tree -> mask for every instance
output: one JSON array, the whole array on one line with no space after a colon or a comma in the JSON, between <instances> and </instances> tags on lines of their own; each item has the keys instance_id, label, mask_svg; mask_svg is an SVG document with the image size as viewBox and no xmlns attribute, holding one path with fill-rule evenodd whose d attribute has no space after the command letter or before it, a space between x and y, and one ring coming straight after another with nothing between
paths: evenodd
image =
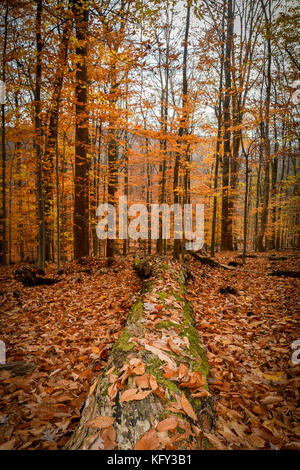
<instances>
[{"instance_id":1,"label":"tree","mask_svg":"<svg viewBox=\"0 0 300 470\"><path fill-rule=\"evenodd\" d=\"M75 97L76 108L75 141L75 178L74 185L75 189L74 200L74 256L76 260L89 254L89 171L88 148L89 141L88 124L88 78L87 69L88 47L89 2L84 0L71 0L71 7L75 18L76 38L77 43L75 64L76 72Z\"/></svg>"}]
</instances>

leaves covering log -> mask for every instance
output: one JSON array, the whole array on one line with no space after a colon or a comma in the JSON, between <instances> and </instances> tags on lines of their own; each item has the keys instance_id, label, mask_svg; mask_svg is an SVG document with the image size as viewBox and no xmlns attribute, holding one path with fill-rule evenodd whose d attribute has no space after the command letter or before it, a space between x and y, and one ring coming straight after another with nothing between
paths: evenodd
<instances>
[{"instance_id":1,"label":"leaves covering log","mask_svg":"<svg viewBox=\"0 0 300 470\"><path fill-rule=\"evenodd\" d=\"M122 333L111 351L105 371L92 386L84 406L80 422L66 447L71 450L82 449L154 450L159 449L204 449L208 442L202 431L209 432L213 429L215 417L212 401L208 390L207 379L209 368L205 352L200 343L199 335L195 327L192 304L187 300L185 286L185 277L182 266L177 261L158 258L142 262L144 266L148 265L152 275L145 281L141 294L132 307ZM142 261L136 260L135 267Z\"/></svg>"}]
</instances>

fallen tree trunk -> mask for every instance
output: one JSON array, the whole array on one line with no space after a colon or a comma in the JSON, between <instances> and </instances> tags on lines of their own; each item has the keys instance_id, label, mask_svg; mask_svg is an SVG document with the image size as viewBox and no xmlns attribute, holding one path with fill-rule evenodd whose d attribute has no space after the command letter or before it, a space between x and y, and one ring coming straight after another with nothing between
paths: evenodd
<instances>
[{"instance_id":1,"label":"fallen tree trunk","mask_svg":"<svg viewBox=\"0 0 300 470\"><path fill-rule=\"evenodd\" d=\"M222 264L216 261L209 257L200 255L196 252L192 251L188 251L189 254L197 260L204 264L206 264L213 267L221 268L230 270L234 270L234 267L232 266Z\"/></svg>"},{"instance_id":2,"label":"fallen tree trunk","mask_svg":"<svg viewBox=\"0 0 300 470\"><path fill-rule=\"evenodd\" d=\"M195 329L192 304L186 299L185 288L185 276L180 264L175 261L152 260L147 266L136 259L136 268L146 280L140 296L134 304L128 316L124 330L111 351L105 371L92 386L84 406L80 422L66 447L69 450L82 449L154 450L159 449L201 449L209 446L206 438L213 429L215 416L208 388L207 379L209 368L205 352L201 345L198 333Z\"/></svg>"}]
</instances>

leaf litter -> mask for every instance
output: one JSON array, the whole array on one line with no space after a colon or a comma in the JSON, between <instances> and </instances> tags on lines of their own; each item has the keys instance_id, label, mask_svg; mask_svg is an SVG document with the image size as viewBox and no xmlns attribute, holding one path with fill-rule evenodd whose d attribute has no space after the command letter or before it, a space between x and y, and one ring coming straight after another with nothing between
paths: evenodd
<instances>
[{"instance_id":1,"label":"leaf litter","mask_svg":"<svg viewBox=\"0 0 300 470\"><path fill-rule=\"evenodd\" d=\"M260 257L245 266L229 272L201 265L191 259L190 266L194 279L188 288L188 300L193 302L198 329L211 366L210 392L200 373L190 370L188 359L178 367L167 352L183 355L189 344L177 335L176 324L181 325L176 310L181 306L166 299L165 305L172 308L172 327L159 336L150 332L139 345L157 356L163 363L164 377L177 382L178 386L196 398L212 396L218 416L215 432L202 420L203 432L198 426L198 417L185 394L173 393L173 398L166 406L169 415L144 435L135 445L136 450L177 449L178 442L196 435L199 449L205 438L212 449L299 449L299 413L296 408L299 391L299 369L291 361L291 343L297 339L297 309L299 305L299 288L297 279L275 279L267 276L268 258ZM16 449L58 449L64 446L79 419L81 406L88 394L92 394L97 385L97 377L105 365L105 360L111 346L120 333L126 316L140 285L128 261L122 260L123 266L112 275L88 275L78 286L68 276L54 289L22 288L21 300L15 301L10 292L20 287L9 276L5 276L6 292L4 314L1 318L1 324L8 347L9 360L34 360L38 365L38 369L19 380L0 371L1 410L0 448ZM115 375L112 367L107 373L111 384L107 391L112 403L119 391L119 402L146 399L152 392L166 400L164 390L152 375L146 372L146 365L136 356ZM116 448L116 432L113 427L113 417L104 416L91 419L88 426L101 431L88 437L87 448L98 450ZM170 312L157 302L157 295L153 291L144 304L149 327L170 316ZM220 294L220 287L233 283L240 296ZM232 260L232 254L223 254L218 256L220 262ZM122 390L130 376L133 387ZM172 288L172 284L166 279L165 287ZM192 421L181 419L184 414Z\"/></svg>"}]
</instances>

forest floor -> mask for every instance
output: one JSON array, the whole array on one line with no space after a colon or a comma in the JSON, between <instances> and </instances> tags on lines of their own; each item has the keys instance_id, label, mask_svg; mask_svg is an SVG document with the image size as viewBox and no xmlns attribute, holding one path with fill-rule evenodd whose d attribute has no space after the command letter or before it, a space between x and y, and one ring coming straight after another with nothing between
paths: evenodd
<instances>
[{"instance_id":1,"label":"forest floor","mask_svg":"<svg viewBox=\"0 0 300 470\"><path fill-rule=\"evenodd\" d=\"M22 361L35 364L35 369L25 375L18 376L6 370L0 370L0 449L62 449L68 441L80 418L81 409L91 385L105 366L110 349L122 330L130 307L139 293L141 282L133 270L133 257L118 260L109 268L105 268L104 260L95 261L89 266L69 263L60 283L50 286L24 287L12 277L16 266L0 269L0 339L6 343L7 362ZM299 270L300 252L261 253L255 258L247 258L246 266L237 266L233 271L210 267L192 258L189 267L194 278L188 285L188 299L193 302L197 327L211 367L210 390L217 414L216 435L211 443L214 449L300 449L299 400L299 366L292 362L292 342L300 339L299 323L300 279L268 276L270 269ZM217 254L216 259L224 264L237 259L237 253ZM46 275L56 278L55 265L48 265ZM267 258L272 255L287 257L285 260L271 261Z\"/></svg>"}]
</instances>

